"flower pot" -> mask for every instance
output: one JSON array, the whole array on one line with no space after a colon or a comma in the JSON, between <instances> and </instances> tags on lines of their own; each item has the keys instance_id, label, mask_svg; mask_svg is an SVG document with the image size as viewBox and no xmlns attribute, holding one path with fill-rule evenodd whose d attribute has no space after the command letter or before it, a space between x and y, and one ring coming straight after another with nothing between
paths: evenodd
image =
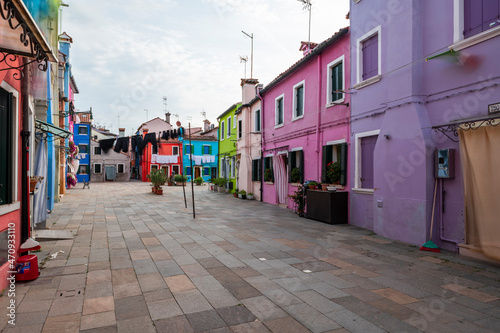
<instances>
[{"instance_id":1,"label":"flower pot","mask_svg":"<svg viewBox=\"0 0 500 333\"><path fill-rule=\"evenodd\" d=\"M246 195L242 195L241 199L246 200Z\"/></svg>"},{"instance_id":2,"label":"flower pot","mask_svg":"<svg viewBox=\"0 0 500 333\"><path fill-rule=\"evenodd\" d=\"M238 198L242 199L242 194L238 194Z\"/></svg>"},{"instance_id":3,"label":"flower pot","mask_svg":"<svg viewBox=\"0 0 500 333\"><path fill-rule=\"evenodd\" d=\"M323 184L322 182L321 187L323 191L327 191L327 188L331 185L329 184Z\"/></svg>"},{"instance_id":4,"label":"flower pot","mask_svg":"<svg viewBox=\"0 0 500 333\"><path fill-rule=\"evenodd\" d=\"M163 195L163 190L164 189L160 188L156 190L156 194L159 195Z\"/></svg>"},{"instance_id":5,"label":"flower pot","mask_svg":"<svg viewBox=\"0 0 500 333\"><path fill-rule=\"evenodd\" d=\"M247 199L250 200L254 200L254 195L247 195Z\"/></svg>"},{"instance_id":6,"label":"flower pot","mask_svg":"<svg viewBox=\"0 0 500 333\"><path fill-rule=\"evenodd\" d=\"M225 193L225 188L221 186L218 187L218 192L221 193Z\"/></svg>"},{"instance_id":7,"label":"flower pot","mask_svg":"<svg viewBox=\"0 0 500 333\"><path fill-rule=\"evenodd\" d=\"M36 188L36 184L39 182L35 181L30 181L30 192L34 192L35 188Z\"/></svg>"},{"instance_id":8,"label":"flower pot","mask_svg":"<svg viewBox=\"0 0 500 333\"><path fill-rule=\"evenodd\" d=\"M156 188L154 185L152 188L152 193L156 193Z\"/></svg>"},{"instance_id":9,"label":"flower pot","mask_svg":"<svg viewBox=\"0 0 500 333\"><path fill-rule=\"evenodd\" d=\"M236 199L238 197L238 193L233 193L233 195Z\"/></svg>"},{"instance_id":10,"label":"flower pot","mask_svg":"<svg viewBox=\"0 0 500 333\"><path fill-rule=\"evenodd\" d=\"M308 185L309 189L313 190L316 189L316 185Z\"/></svg>"}]
</instances>

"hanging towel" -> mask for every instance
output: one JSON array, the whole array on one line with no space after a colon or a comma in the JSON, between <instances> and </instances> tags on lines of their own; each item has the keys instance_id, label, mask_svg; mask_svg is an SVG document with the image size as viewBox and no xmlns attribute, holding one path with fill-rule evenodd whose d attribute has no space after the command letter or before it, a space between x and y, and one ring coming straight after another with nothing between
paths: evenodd
<instances>
[{"instance_id":1,"label":"hanging towel","mask_svg":"<svg viewBox=\"0 0 500 333\"><path fill-rule=\"evenodd\" d=\"M114 151L118 153L121 151L122 151L125 153L127 153L129 149L129 137L121 137L117 139Z\"/></svg>"},{"instance_id":2,"label":"hanging towel","mask_svg":"<svg viewBox=\"0 0 500 333\"><path fill-rule=\"evenodd\" d=\"M111 138L113 139L108 139L100 140L99 143L100 148L101 146L102 151L107 154L109 150L110 149L112 148L115 141L115 138Z\"/></svg>"}]
</instances>

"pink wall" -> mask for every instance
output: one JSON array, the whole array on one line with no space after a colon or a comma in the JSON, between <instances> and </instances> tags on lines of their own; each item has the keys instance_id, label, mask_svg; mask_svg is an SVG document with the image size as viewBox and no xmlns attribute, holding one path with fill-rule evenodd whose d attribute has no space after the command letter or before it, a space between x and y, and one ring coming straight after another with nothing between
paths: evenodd
<instances>
[{"instance_id":1,"label":"pink wall","mask_svg":"<svg viewBox=\"0 0 500 333\"><path fill-rule=\"evenodd\" d=\"M328 65L343 56L344 68L344 87L350 87L349 32L327 46L319 45L306 62L297 64L282 75L283 79L278 78L278 83L272 83L263 90L263 144L264 158L270 154L269 150L288 145L288 151L301 147L304 153L304 180L315 180L321 183L322 161L322 146L331 141L345 140L349 145L350 139L349 121L350 113L350 107L343 105L327 105L327 87ZM294 85L304 80L304 117L292 120ZM284 98L284 123L282 127L275 128L275 99L283 94ZM275 185L264 183L263 194L264 201L273 204L277 203ZM291 195L297 188L288 183L288 191ZM344 94L344 103L350 103L350 94ZM349 175L347 175L348 182L344 189L349 190Z\"/></svg>"}]
</instances>

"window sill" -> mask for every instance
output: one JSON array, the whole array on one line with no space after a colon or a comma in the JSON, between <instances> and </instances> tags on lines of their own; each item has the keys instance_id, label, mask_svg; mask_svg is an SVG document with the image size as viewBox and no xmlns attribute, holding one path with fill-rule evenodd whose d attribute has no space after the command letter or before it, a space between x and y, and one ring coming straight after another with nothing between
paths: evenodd
<instances>
[{"instance_id":1,"label":"window sill","mask_svg":"<svg viewBox=\"0 0 500 333\"><path fill-rule=\"evenodd\" d=\"M280 128L284 126L284 124L278 124L280 125L275 125L274 129L275 127L275 129Z\"/></svg>"},{"instance_id":2,"label":"window sill","mask_svg":"<svg viewBox=\"0 0 500 333\"><path fill-rule=\"evenodd\" d=\"M300 115L302 116L292 118L292 122L293 121L299 120L304 118L304 115Z\"/></svg>"},{"instance_id":3,"label":"window sill","mask_svg":"<svg viewBox=\"0 0 500 333\"><path fill-rule=\"evenodd\" d=\"M374 189L357 188L352 188L351 190L355 193L360 194L364 194L373 195L374 193Z\"/></svg>"},{"instance_id":4,"label":"window sill","mask_svg":"<svg viewBox=\"0 0 500 333\"><path fill-rule=\"evenodd\" d=\"M358 89L360 89L375 83L381 80L381 74L377 75L354 85L353 88Z\"/></svg>"},{"instance_id":5,"label":"window sill","mask_svg":"<svg viewBox=\"0 0 500 333\"><path fill-rule=\"evenodd\" d=\"M274 183L275 182L265 181L265 184L269 185L273 185Z\"/></svg>"},{"instance_id":6,"label":"window sill","mask_svg":"<svg viewBox=\"0 0 500 333\"><path fill-rule=\"evenodd\" d=\"M295 187L299 187L302 185L299 183L290 183L290 186Z\"/></svg>"},{"instance_id":7,"label":"window sill","mask_svg":"<svg viewBox=\"0 0 500 333\"><path fill-rule=\"evenodd\" d=\"M341 99L336 100L332 102L327 103L325 107L328 108L338 105L345 102L345 98L341 98Z\"/></svg>"},{"instance_id":8,"label":"window sill","mask_svg":"<svg viewBox=\"0 0 500 333\"><path fill-rule=\"evenodd\" d=\"M500 35L500 26L484 31L483 32L457 42L450 46L450 48L456 51L458 51L477 44Z\"/></svg>"},{"instance_id":9,"label":"window sill","mask_svg":"<svg viewBox=\"0 0 500 333\"><path fill-rule=\"evenodd\" d=\"M0 216L1 216L20 209L20 202L18 201L13 203L0 206Z\"/></svg>"}]
</instances>

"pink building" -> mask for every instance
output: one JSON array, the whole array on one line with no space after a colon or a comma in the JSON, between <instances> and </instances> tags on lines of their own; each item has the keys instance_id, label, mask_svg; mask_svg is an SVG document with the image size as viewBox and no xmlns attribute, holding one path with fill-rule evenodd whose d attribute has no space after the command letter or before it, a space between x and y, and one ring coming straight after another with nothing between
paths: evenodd
<instances>
[{"instance_id":1,"label":"pink building","mask_svg":"<svg viewBox=\"0 0 500 333\"><path fill-rule=\"evenodd\" d=\"M264 159L262 166L263 184L263 202L294 208L293 202L287 197L298 189L299 184L309 180L321 183L331 183L336 185L338 189L347 191L349 187L347 146L350 140L349 120L350 116L350 95L341 92L350 85L350 59L349 28L344 28L320 44L303 42L300 50L304 52L304 57L275 79L261 91L262 103L262 155ZM337 173L340 177L332 182L327 171L335 162L339 169Z\"/></svg>"}]
</instances>

